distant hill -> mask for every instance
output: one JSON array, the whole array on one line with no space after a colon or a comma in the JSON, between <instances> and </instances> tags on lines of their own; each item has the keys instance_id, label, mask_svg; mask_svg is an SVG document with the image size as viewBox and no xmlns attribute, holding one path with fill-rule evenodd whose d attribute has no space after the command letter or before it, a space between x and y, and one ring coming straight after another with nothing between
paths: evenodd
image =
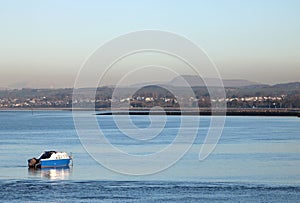
<instances>
[{"instance_id":1,"label":"distant hill","mask_svg":"<svg viewBox=\"0 0 300 203\"><path fill-rule=\"evenodd\" d=\"M300 82L295 82L282 84L270 85L257 84L243 80L224 80L225 86L226 97L232 99L227 102L229 108L253 108L254 106L258 108L300 108ZM211 103L209 98L210 94L203 81L189 76L185 76L187 81L191 84L192 88L179 84L182 80L174 78L168 85L148 85L136 88L130 87L121 87L118 91L122 92L120 99L123 98L134 98L130 100L133 107L150 107L154 106L173 107L178 107L177 103L174 99L174 95L192 106L197 105L197 101L189 100L191 96L190 91L192 89L195 97L200 99L198 103L201 107L210 107ZM71 108L73 88L57 89L36 89L24 88L22 89L0 90L0 107L9 108L27 108L32 107L41 108ZM98 87L95 96L90 97L91 93L94 94L94 90L90 88L77 89L83 100L79 105L85 106L85 104L96 100L95 105L99 108L109 108L111 104L111 99L115 89L112 87ZM212 85L215 79L208 79ZM141 98L150 98L150 102ZM251 100L242 100L238 98L247 98ZM260 99L252 100L259 97ZM173 80L174 85L171 85Z\"/></svg>"},{"instance_id":2,"label":"distant hill","mask_svg":"<svg viewBox=\"0 0 300 203\"><path fill-rule=\"evenodd\" d=\"M272 87L275 88L282 89L280 88L289 89L293 89L297 90L296 89L300 90L300 82L292 82L290 83L285 83L273 85Z\"/></svg>"},{"instance_id":3,"label":"distant hill","mask_svg":"<svg viewBox=\"0 0 300 203\"><path fill-rule=\"evenodd\" d=\"M253 96L271 96L290 95L299 95L300 93L300 82L293 82L291 83L287 83L271 85L251 85L249 86L232 88L226 92L228 97L232 97L233 95L238 96L246 96L244 95Z\"/></svg>"},{"instance_id":4,"label":"distant hill","mask_svg":"<svg viewBox=\"0 0 300 203\"><path fill-rule=\"evenodd\" d=\"M190 75L182 75L184 76L180 76L176 77L169 82L169 85L178 86L186 86L186 85L183 80L183 79L187 81L188 82L190 86L206 86L204 80L198 76ZM224 87L242 87L254 85L262 85L248 80L240 79L223 79L222 82L223 80ZM218 79L214 78L205 78L206 83L212 86L215 84L218 84Z\"/></svg>"}]
</instances>

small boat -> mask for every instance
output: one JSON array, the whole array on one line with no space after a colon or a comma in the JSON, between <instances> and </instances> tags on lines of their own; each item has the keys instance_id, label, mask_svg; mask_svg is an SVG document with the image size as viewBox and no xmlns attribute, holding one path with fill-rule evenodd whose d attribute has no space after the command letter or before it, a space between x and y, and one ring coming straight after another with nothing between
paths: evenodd
<instances>
[{"instance_id":1,"label":"small boat","mask_svg":"<svg viewBox=\"0 0 300 203\"><path fill-rule=\"evenodd\" d=\"M72 156L68 155L66 152L50 151L45 151L37 158L33 157L33 158L28 160L28 167L31 168L51 168L64 167L69 166L71 159L72 161Z\"/></svg>"}]
</instances>

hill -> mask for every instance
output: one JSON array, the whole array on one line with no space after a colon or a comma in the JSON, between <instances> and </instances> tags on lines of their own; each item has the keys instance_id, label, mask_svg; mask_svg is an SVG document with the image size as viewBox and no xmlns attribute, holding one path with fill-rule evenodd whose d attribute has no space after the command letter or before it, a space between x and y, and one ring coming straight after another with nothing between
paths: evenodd
<instances>
[{"instance_id":1,"label":"hill","mask_svg":"<svg viewBox=\"0 0 300 203\"><path fill-rule=\"evenodd\" d=\"M201 78L199 76L189 75L182 75L184 76L180 76L176 77L169 82L169 85L176 86L186 86L186 85L183 81L183 79L187 81L190 86L198 86L202 87L207 85L205 85L205 82L208 84L212 86L214 86L214 84L218 84L218 82L219 80L215 78L205 78L205 81ZM224 87L243 87L253 85L259 85L259 84L248 80L240 79L223 79L222 82L223 80Z\"/></svg>"}]
</instances>

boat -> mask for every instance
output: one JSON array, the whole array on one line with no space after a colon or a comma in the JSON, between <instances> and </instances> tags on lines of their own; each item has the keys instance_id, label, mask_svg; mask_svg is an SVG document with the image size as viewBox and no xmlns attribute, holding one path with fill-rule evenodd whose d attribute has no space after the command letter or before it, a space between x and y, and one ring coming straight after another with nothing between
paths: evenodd
<instances>
[{"instance_id":1,"label":"boat","mask_svg":"<svg viewBox=\"0 0 300 203\"><path fill-rule=\"evenodd\" d=\"M71 159L72 161L72 156L68 155L69 154L65 152L51 151L45 151L37 158L33 157L33 158L28 160L28 167L31 168L53 168L64 167L69 166Z\"/></svg>"}]
</instances>

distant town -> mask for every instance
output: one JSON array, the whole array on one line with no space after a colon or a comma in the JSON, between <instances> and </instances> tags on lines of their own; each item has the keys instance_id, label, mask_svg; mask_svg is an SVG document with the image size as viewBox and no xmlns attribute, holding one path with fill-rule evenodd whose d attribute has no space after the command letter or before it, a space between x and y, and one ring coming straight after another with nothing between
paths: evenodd
<instances>
[{"instance_id":1,"label":"distant town","mask_svg":"<svg viewBox=\"0 0 300 203\"><path fill-rule=\"evenodd\" d=\"M133 94L130 94L130 88L124 88L128 95L121 98L112 98L114 87L102 87L98 88L95 98L82 97L72 100L73 88L59 89L32 89L28 88L0 90L0 109L23 109L46 108L72 108L72 103L83 108L88 104L94 103L96 108L110 108L112 103L128 104L131 108L147 108L157 106L165 108L175 108L179 107L179 103L184 105L184 107L198 108L209 108L214 103L226 101L228 108L249 108L253 109L266 108L271 109L300 108L300 83L296 82L269 86L271 85L254 85L239 87L225 87L226 94L226 98L219 98L211 99L207 88L202 86L192 87L195 96L186 97L184 94L176 96L166 89L158 86L148 86L144 87ZM178 90L179 87L169 87ZM180 91L185 92L184 87Z\"/></svg>"}]
</instances>

